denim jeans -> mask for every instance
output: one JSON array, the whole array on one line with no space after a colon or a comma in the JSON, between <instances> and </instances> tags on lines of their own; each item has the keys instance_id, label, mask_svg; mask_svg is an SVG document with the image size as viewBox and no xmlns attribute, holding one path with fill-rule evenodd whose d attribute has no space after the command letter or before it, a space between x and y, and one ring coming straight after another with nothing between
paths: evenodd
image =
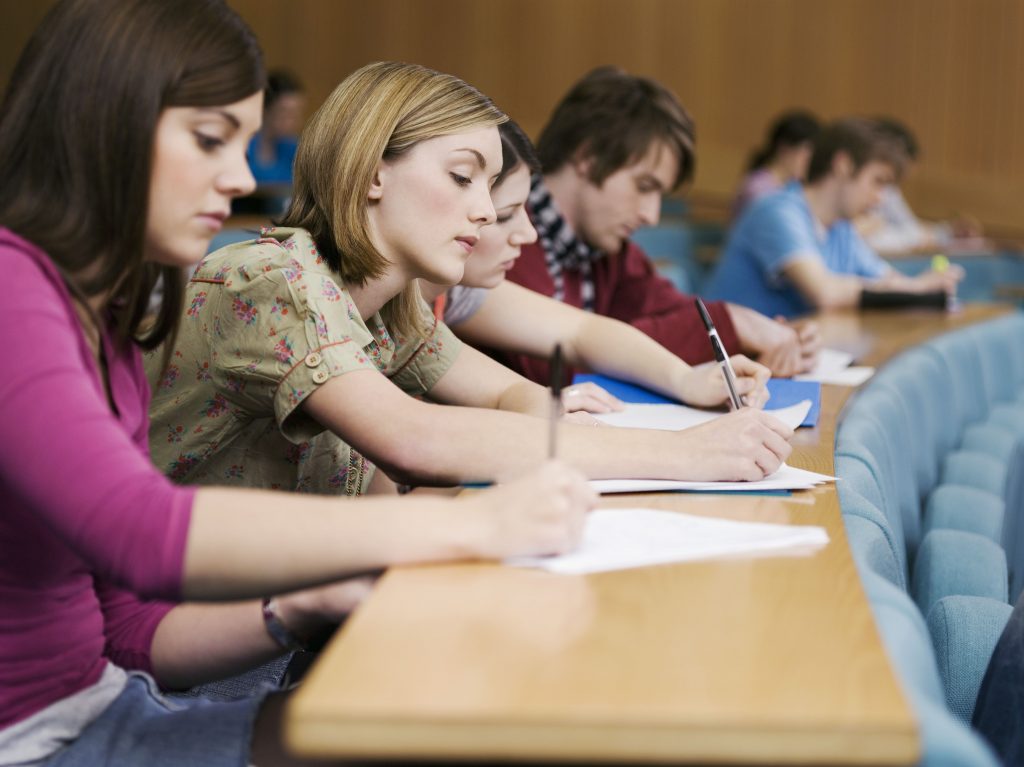
<instances>
[{"instance_id":1,"label":"denim jeans","mask_svg":"<svg viewBox=\"0 0 1024 767\"><path fill-rule=\"evenodd\" d=\"M996 646L980 688L972 723L993 746L1006 765L1024 765L1024 594L1018 600L1007 624Z\"/></svg>"},{"instance_id":2,"label":"denim jeans","mask_svg":"<svg viewBox=\"0 0 1024 767\"><path fill-rule=\"evenodd\" d=\"M169 699L159 692L154 681L145 674L132 673L123 691L105 711L82 732L76 740L44 762L47 767L95 767L102 765L113 767L191 767L198 764L207 767L247 767L254 721L265 696L265 690L248 698L227 702L216 702L204 699Z\"/></svg>"}]
</instances>

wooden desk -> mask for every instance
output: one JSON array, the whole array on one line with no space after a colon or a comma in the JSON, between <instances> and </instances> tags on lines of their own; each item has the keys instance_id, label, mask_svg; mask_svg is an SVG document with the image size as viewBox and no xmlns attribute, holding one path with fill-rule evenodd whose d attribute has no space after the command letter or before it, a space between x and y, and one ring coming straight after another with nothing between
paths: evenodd
<instances>
[{"instance_id":1,"label":"wooden desk","mask_svg":"<svg viewBox=\"0 0 1024 767\"><path fill-rule=\"evenodd\" d=\"M848 548L835 489L832 485L783 497L668 494L605 498L603 506L647 506L736 519L825 526L832 542L813 557L738 559L680 564L585 576L562 576L485 564L392 569L325 652L288 708L289 741L304 754L341 757L405 757L520 761L904 764L918 760L917 726L888 664ZM839 314L821 318L823 332L829 344L862 350L861 361L873 365L938 333L1006 312L1004 308L972 306L952 317L929 312L871 315ZM850 389L825 386L819 426L799 432L791 464L831 474L835 426Z\"/></svg>"},{"instance_id":2,"label":"wooden desk","mask_svg":"<svg viewBox=\"0 0 1024 767\"><path fill-rule=\"evenodd\" d=\"M928 258L941 254L950 258L967 259L977 257L981 258L999 256L1005 251L992 241L983 237L972 237L955 239L944 245L930 245L897 252L886 252L883 257L887 260L897 260Z\"/></svg>"}]
</instances>

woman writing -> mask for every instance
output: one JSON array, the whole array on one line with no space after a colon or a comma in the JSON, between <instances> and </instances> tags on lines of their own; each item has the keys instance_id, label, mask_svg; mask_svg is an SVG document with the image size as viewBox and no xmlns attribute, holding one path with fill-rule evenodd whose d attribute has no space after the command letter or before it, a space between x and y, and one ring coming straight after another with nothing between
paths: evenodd
<instances>
[{"instance_id":1,"label":"woman writing","mask_svg":"<svg viewBox=\"0 0 1024 767\"><path fill-rule=\"evenodd\" d=\"M339 506L337 501L262 492L174 486L149 464L146 448L148 395L138 350L173 336L180 312L173 273L200 258L233 198L254 186L243 153L259 124L264 69L249 28L219 0L63 0L54 7L23 51L0 110L0 159L6 174L0 189L0 257L13 289L0 305L0 332L7 354L0 386L0 658L0 764L182 764L246 764L259 697L228 704L167 705L143 670L167 686L186 686L242 669L284 651L263 624L260 597L308 588L278 600L274 626L298 632L351 606L347 584L308 589L396 563L559 551L573 547L592 497L577 474L550 464L526 480L463 500L378 499ZM156 324L144 332L141 321L153 283L162 273L168 289ZM181 600L251 600L206 606ZM268 712L261 731L276 732ZM274 759L257 750L251 760Z\"/></svg>"}]
</instances>

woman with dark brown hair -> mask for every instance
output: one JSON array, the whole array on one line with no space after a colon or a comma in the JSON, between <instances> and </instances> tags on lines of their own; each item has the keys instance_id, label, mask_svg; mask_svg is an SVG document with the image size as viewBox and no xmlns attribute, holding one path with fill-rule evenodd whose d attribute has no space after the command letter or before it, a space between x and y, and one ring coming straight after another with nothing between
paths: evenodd
<instances>
[{"instance_id":1,"label":"woman with dark brown hair","mask_svg":"<svg viewBox=\"0 0 1024 767\"><path fill-rule=\"evenodd\" d=\"M153 680L173 689L229 675L272 658L350 608L366 584L341 580L399 563L560 552L574 546L593 496L578 475L551 463L523 480L464 499L379 499L339 505L337 500L241 490L174 486L150 465L146 443L148 392L138 351L173 337L181 304L176 272L199 259L228 212L230 199L253 188L244 150L259 126L264 75L261 54L249 28L220 0L62 0L50 12L24 50L0 108L0 260L9 288L0 305L0 341L6 353L0 389L0 765L239 765L277 760L249 746L260 696L231 703L170 703L161 697ZM162 273L165 299L154 326L142 326L148 293ZM271 706L260 731L276 733ZM180 600L249 600L203 605Z\"/></svg>"},{"instance_id":2,"label":"woman with dark brown hair","mask_svg":"<svg viewBox=\"0 0 1024 767\"><path fill-rule=\"evenodd\" d=\"M764 144L753 152L733 205L733 217L737 218L749 204L766 195L781 189L789 182L804 180L813 150L813 143L821 128L819 121L810 113L799 109L780 114L771 124Z\"/></svg>"}]
</instances>

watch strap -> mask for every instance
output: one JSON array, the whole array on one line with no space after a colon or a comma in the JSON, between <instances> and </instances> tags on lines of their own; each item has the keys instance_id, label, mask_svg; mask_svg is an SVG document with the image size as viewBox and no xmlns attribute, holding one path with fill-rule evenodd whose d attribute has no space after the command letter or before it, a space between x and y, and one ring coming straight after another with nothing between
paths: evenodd
<instances>
[{"instance_id":1,"label":"watch strap","mask_svg":"<svg viewBox=\"0 0 1024 767\"><path fill-rule=\"evenodd\" d=\"M288 628L281 619L277 609L277 603L275 598L265 598L262 602L262 616L266 630L273 640L284 649L294 652L307 650L307 643Z\"/></svg>"}]
</instances>

